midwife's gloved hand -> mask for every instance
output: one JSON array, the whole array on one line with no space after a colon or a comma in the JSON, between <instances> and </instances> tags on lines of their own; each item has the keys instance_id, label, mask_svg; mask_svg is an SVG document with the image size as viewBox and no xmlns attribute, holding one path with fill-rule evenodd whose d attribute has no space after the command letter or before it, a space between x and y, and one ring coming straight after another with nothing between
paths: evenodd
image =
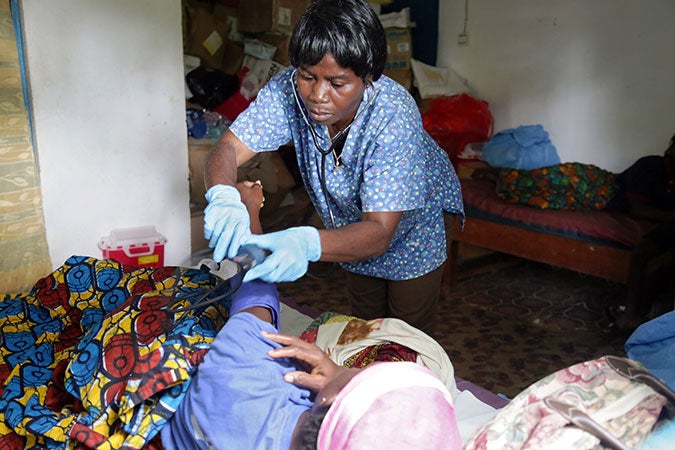
<instances>
[{"instance_id":1,"label":"midwife's gloved hand","mask_svg":"<svg viewBox=\"0 0 675 450\"><path fill-rule=\"evenodd\" d=\"M258 278L268 282L275 282L294 281L306 273L309 261L318 261L321 255L321 244L318 229L308 226L295 227L280 231L261 235L251 235L245 243L256 245L272 252L263 262L249 270L244 277L244 281L250 281Z\"/></svg>"},{"instance_id":2,"label":"midwife's gloved hand","mask_svg":"<svg viewBox=\"0 0 675 450\"><path fill-rule=\"evenodd\" d=\"M237 254L239 248L250 234L250 217L236 187L219 184L211 187L206 193L208 205L205 209L204 237L209 240L209 247L214 248L213 259L218 262L226 257L231 258Z\"/></svg>"}]
</instances>

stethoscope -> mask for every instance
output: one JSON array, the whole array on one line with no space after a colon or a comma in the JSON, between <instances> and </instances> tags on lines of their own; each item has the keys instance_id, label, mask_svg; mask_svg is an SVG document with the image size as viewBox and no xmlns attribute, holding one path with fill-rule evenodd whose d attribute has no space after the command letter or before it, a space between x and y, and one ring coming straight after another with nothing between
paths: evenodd
<instances>
[{"instance_id":1,"label":"stethoscope","mask_svg":"<svg viewBox=\"0 0 675 450\"><path fill-rule=\"evenodd\" d=\"M334 214L329 199L325 176L326 158L328 155L333 154L336 167L340 166L339 156L336 155L336 149L341 149L345 143L352 125L367 108L373 103L379 92L378 90L372 95L367 104L360 110L347 127L340 131L331 139L331 143L328 149L324 149L319 143L319 137L304 111L305 107L298 94L296 86L297 74L297 68L290 74L290 82L296 103L307 126L310 132L314 146L318 149L321 154L321 162L319 174L319 179L326 205L328 209L329 217L331 224L331 229L337 229Z\"/></svg>"}]
</instances>

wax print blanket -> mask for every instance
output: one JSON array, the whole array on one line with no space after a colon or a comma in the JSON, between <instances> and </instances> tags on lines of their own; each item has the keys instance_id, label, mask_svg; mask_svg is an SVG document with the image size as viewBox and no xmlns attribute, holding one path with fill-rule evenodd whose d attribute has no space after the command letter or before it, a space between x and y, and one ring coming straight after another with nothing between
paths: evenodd
<instances>
[{"instance_id":1,"label":"wax print blanket","mask_svg":"<svg viewBox=\"0 0 675 450\"><path fill-rule=\"evenodd\" d=\"M187 390L191 373L201 361L218 331L226 323L229 298L212 306L178 312L173 310L195 301L210 289L213 296L229 288L216 277L198 269L164 267L155 269L131 267L87 257L73 256L52 274L38 281L30 292L0 296L0 449L38 448L79 449L91 448L116 449L160 448L158 432Z\"/></svg>"},{"instance_id":2,"label":"wax print blanket","mask_svg":"<svg viewBox=\"0 0 675 450\"><path fill-rule=\"evenodd\" d=\"M616 175L591 164L575 163L562 163L533 170L500 169L497 179L496 192L504 201L544 209L587 210L603 210L618 191L615 181Z\"/></svg>"},{"instance_id":3,"label":"wax print blanket","mask_svg":"<svg viewBox=\"0 0 675 450\"><path fill-rule=\"evenodd\" d=\"M337 365L361 368L376 362L391 361L404 361L415 362L434 372L454 397L458 393L454 373L454 369L447 353L438 342L428 335L399 319L389 318L366 320L330 312L324 312L314 320L300 336L305 341L313 343L326 352Z\"/></svg>"}]
</instances>

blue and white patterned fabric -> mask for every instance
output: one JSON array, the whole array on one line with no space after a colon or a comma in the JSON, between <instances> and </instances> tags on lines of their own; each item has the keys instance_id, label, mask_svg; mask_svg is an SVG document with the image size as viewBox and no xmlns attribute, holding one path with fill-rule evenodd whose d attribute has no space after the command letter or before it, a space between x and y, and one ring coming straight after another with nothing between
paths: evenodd
<instances>
[{"instance_id":1,"label":"blue and white patterned fabric","mask_svg":"<svg viewBox=\"0 0 675 450\"><path fill-rule=\"evenodd\" d=\"M389 248L384 254L370 259L342 264L345 269L352 272L392 280L404 280L419 277L437 268L446 258L443 211L464 216L460 183L447 155L423 129L419 111L412 97L403 87L385 75L367 89L349 133L338 166L330 155L325 158L325 181L336 228L360 221L363 212L405 211ZM332 227L320 180L322 153L315 147L309 128L295 99L291 83L296 83L293 68L289 68L273 78L261 91L253 103L231 126L231 131L254 152L273 151L288 143L294 144L301 175L308 193L324 224ZM320 146L329 149L330 141L327 127L313 123Z\"/></svg>"}]
</instances>

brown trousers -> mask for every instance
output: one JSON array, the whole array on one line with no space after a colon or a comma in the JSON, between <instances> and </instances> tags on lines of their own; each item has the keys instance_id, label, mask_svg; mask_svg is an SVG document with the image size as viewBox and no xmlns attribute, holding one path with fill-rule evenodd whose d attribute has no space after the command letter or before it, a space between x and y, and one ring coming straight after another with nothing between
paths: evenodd
<instances>
[{"instance_id":1,"label":"brown trousers","mask_svg":"<svg viewBox=\"0 0 675 450\"><path fill-rule=\"evenodd\" d=\"M441 287L446 261L434 270L420 277L408 280L395 281L347 272L346 280L348 293L350 298L353 315L366 320L389 317L398 318L432 336L435 330ZM446 242L447 248L450 248L454 223L454 215L445 214Z\"/></svg>"}]
</instances>

